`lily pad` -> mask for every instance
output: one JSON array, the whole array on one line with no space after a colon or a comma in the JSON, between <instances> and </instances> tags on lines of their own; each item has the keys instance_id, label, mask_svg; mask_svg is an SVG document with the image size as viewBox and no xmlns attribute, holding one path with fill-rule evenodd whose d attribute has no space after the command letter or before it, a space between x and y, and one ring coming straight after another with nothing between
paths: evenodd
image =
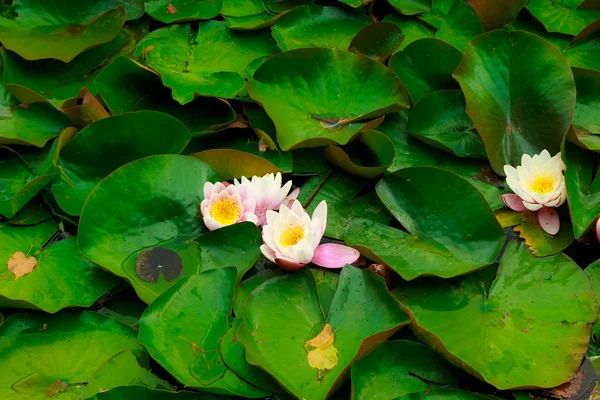
<instances>
[{"instance_id":1,"label":"lily pad","mask_svg":"<svg viewBox=\"0 0 600 400\"><path fill-rule=\"evenodd\" d=\"M224 22L216 21L200 22L198 33L193 32L190 25L175 25L159 29L146 36L138 45L136 54L145 54L145 63L160 75L165 86L173 89L173 98L182 104L190 103L197 95L232 98L245 87L244 71L247 65L252 61L263 56L274 54L276 50L275 44L268 32L263 31L241 33L228 29Z\"/></svg>"},{"instance_id":2,"label":"lily pad","mask_svg":"<svg viewBox=\"0 0 600 400\"><path fill-rule=\"evenodd\" d=\"M384 134L377 131L369 131L360 133L357 139L351 143L343 147L329 146L325 149L325 156L332 164L337 166L352 174L368 179L372 179L382 174L390 166L394 156L394 143Z\"/></svg>"},{"instance_id":3,"label":"lily pad","mask_svg":"<svg viewBox=\"0 0 600 400\"><path fill-rule=\"evenodd\" d=\"M414 393L399 397L395 400L486 400L496 400L497 397L461 390L453 389L435 389L427 392Z\"/></svg>"},{"instance_id":4,"label":"lily pad","mask_svg":"<svg viewBox=\"0 0 600 400\"><path fill-rule=\"evenodd\" d=\"M134 398L142 398L145 400L218 400L219 398L206 393L202 393L187 391L180 391L176 392L152 389L142 386L121 386L98 394L91 398L93 400L128 400Z\"/></svg>"},{"instance_id":5,"label":"lily pad","mask_svg":"<svg viewBox=\"0 0 600 400\"><path fill-rule=\"evenodd\" d=\"M600 134L600 71L578 68L572 68L575 80L577 91L577 102L573 119L573 126L578 134Z\"/></svg>"},{"instance_id":6,"label":"lily pad","mask_svg":"<svg viewBox=\"0 0 600 400\"><path fill-rule=\"evenodd\" d=\"M362 130L374 129L379 122L366 123L362 121L409 107L408 98L400 81L393 72L381 64L366 57L340 50L321 48L306 48L288 51L271 57L258 68L248 86L250 96L264 107L276 126L278 143L283 150L301 147L312 147L333 144L346 144Z\"/></svg>"},{"instance_id":7,"label":"lily pad","mask_svg":"<svg viewBox=\"0 0 600 400\"><path fill-rule=\"evenodd\" d=\"M221 12L227 26L232 29L247 30L255 30L265 28L271 26L277 19L277 15L267 10L265 1L259 0L223 0L223 6Z\"/></svg>"},{"instance_id":8,"label":"lily pad","mask_svg":"<svg viewBox=\"0 0 600 400\"><path fill-rule=\"evenodd\" d=\"M477 12L486 30L491 30L501 28L513 22L521 10L527 2L527 0L508 0L501 3L491 0L468 0L468 2Z\"/></svg>"},{"instance_id":9,"label":"lily pad","mask_svg":"<svg viewBox=\"0 0 600 400\"><path fill-rule=\"evenodd\" d=\"M468 4L461 0L454 2L447 15L443 20L435 34L435 38L443 41L455 47L459 50L464 53L469 42L474 38L485 32L481 21L475 10Z\"/></svg>"},{"instance_id":10,"label":"lily pad","mask_svg":"<svg viewBox=\"0 0 600 400\"><path fill-rule=\"evenodd\" d=\"M41 222L47 221L53 218L53 214L47 205L42 199L41 196L36 196L31 200L16 214L8 222L12 225L26 226L35 225Z\"/></svg>"},{"instance_id":11,"label":"lily pad","mask_svg":"<svg viewBox=\"0 0 600 400\"><path fill-rule=\"evenodd\" d=\"M342 270L339 284L326 320L319 303L314 277L307 268L269 280L253 291L248 298L242 312L243 321L235 337L245 346L247 360L270 373L287 391L299 398L326 398L343 379L350 365L393 334L407 322L402 312L392 300L382 278L369 271L347 266Z\"/></svg>"},{"instance_id":12,"label":"lily pad","mask_svg":"<svg viewBox=\"0 0 600 400\"><path fill-rule=\"evenodd\" d=\"M53 2L38 2L34 0L15 0L9 8L4 10L5 16L0 18L0 41L6 49L14 51L27 60L36 60L54 58L67 63L88 48L113 40L120 30L126 19L126 10L123 6L125 2L115 0L98 2L79 2L73 3L66 0L61 0Z\"/></svg>"},{"instance_id":13,"label":"lily pad","mask_svg":"<svg viewBox=\"0 0 600 400\"><path fill-rule=\"evenodd\" d=\"M432 38L424 38L413 42L402 51L393 55L389 62L389 66L401 80L406 87L413 104L417 103L426 95L435 91L459 88L452 78L452 73L462 59L462 54L454 47L440 40Z\"/></svg>"},{"instance_id":14,"label":"lily pad","mask_svg":"<svg viewBox=\"0 0 600 400\"><path fill-rule=\"evenodd\" d=\"M565 142L562 154L563 160L566 166L565 177L565 183L568 201L573 227L574 234L577 239L581 238L588 230L600 213L600 179L598 179L598 170L595 164L596 157L595 154L584 150L569 142Z\"/></svg>"},{"instance_id":15,"label":"lily pad","mask_svg":"<svg viewBox=\"0 0 600 400\"><path fill-rule=\"evenodd\" d=\"M67 100L62 104L61 109L70 119L74 127L81 129L94 122L110 116L109 112L104 107L101 103L99 97L93 96L85 87L78 93L77 97Z\"/></svg>"},{"instance_id":16,"label":"lily pad","mask_svg":"<svg viewBox=\"0 0 600 400\"><path fill-rule=\"evenodd\" d=\"M416 166L436 167L453 172L465 179L474 186L482 193L494 211L505 206L500 197L503 192L499 187L501 183L496 177L488 163L456 157L428 146L408 133L406 129L408 117L406 112L387 115L386 120L380 127L380 131L386 133L394 143L396 151L391 165L386 172L393 173L404 168Z\"/></svg>"},{"instance_id":17,"label":"lily pad","mask_svg":"<svg viewBox=\"0 0 600 400\"><path fill-rule=\"evenodd\" d=\"M467 102L467 113L473 121L484 143L491 165L498 174L503 175L503 165L518 165L523 154L536 154L545 149L554 154L559 152L561 143L570 126L575 106L575 85L571 70L559 50L544 40L532 34L521 31L510 32L497 30L480 36L470 42L464 59L452 75L460 84ZM544 71L544 79L538 79L539 71ZM503 54L502 58L498 59L498 54ZM528 100L535 98L535 103Z\"/></svg>"},{"instance_id":18,"label":"lily pad","mask_svg":"<svg viewBox=\"0 0 600 400\"><path fill-rule=\"evenodd\" d=\"M93 81L100 71L100 67L122 52L130 52L134 42L130 31L122 30L113 40L83 52L69 63L56 60L27 61L16 54L0 48L4 63L4 83L11 92L22 102L27 103L31 102L31 96L36 96L41 99L46 99L56 107L60 107L65 100L76 97L82 88L87 87L94 95Z\"/></svg>"},{"instance_id":19,"label":"lily pad","mask_svg":"<svg viewBox=\"0 0 600 400\"><path fill-rule=\"evenodd\" d=\"M59 206L70 215L79 216L88 196L100 181L122 165L141 158L157 154L178 154L184 149L190 138L189 131L180 121L166 114L149 111L137 112L113 116L99 120L83 129L60 153L58 165L60 173L56 175L52 188L52 192Z\"/></svg>"},{"instance_id":20,"label":"lily pad","mask_svg":"<svg viewBox=\"0 0 600 400\"><path fill-rule=\"evenodd\" d=\"M284 51L307 47L326 47L347 50L354 36L363 28L372 22L365 14L357 10L327 6L323 7L314 5L305 5L296 8L280 17L271 28L272 34L278 45Z\"/></svg>"},{"instance_id":21,"label":"lily pad","mask_svg":"<svg viewBox=\"0 0 600 400\"><path fill-rule=\"evenodd\" d=\"M465 98L460 90L453 91L440 91L431 93L422 98L411 111L407 125L407 130L417 138L430 145L460 157L467 157L483 159L487 159L483 142L476 132L473 123L465 111L466 105Z\"/></svg>"},{"instance_id":22,"label":"lily pad","mask_svg":"<svg viewBox=\"0 0 600 400\"><path fill-rule=\"evenodd\" d=\"M269 393L249 384L227 367L219 352L219 342L229 328L228 317L231 311L233 294L237 279L236 269L232 268L223 268L204 272L198 275L191 276L181 281L151 304L141 317L140 324L139 341L147 348L152 357L185 386L214 393L256 398L266 397Z\"/></svg>"},{"instance_id":23,"label":"lily pad","mask_svg":"<svg viewBox=\"0 0 600 400\"><path fill-rule=\"evenodd\" d=\"M492 267L453 281L415 281L395 289L394 293L411 319L413 330L417 336L436 349L450 361L474 375L502 390L514 388L549 388L565 383L576 375L588 345L590 328L598 314L597 299L585 274L571 259L564 255L536 259L523 245L512 241L506 249L498 269Z\"/></svg>"},{"instance_id":24,"label":"lily pad","mask_svg":"<svg viewBox=\"0 0 600 400\"><path fill-rule=\"evenodd\" d=\"M600 9L595 10L591 9L583 9L578 6L583 2L580 0L554 0L549 4L543 0L530 0L526 8L532 15L542 23L548 32L556 32L575 36L589 24L600 18Z\"/></svg>"},{"instance_id":25,"label":"lily pad","mask_svg":"<svg viewBox=\"0 0 600 400\"><path fill-rule=\"evenodd\" d=\"M413 15L418 14L425 13L430 11L432 7L432 0L391 0L390 3L393 7L401 13L405 15Z\"/></svg>"},{"instance_id":26,"label":"lily pad","mask_svg":"<svg viewBox=\"0 0 600 400\"><path fill-rule=\"evenodd\" d=\"M131 351L137 357L138 362L147 364L148 355L137 341L135 331L115 320L89 311L64 311L54 316L38 313L20 313L11 315L0 328L0 346L3 350L0 358L1 362L0 397L8 399L18 397L40 398L58 396L68 398L84 398L87 383L92 380L101 367L124 351Z\"/></svg>"},{"instance_id":27,"label":"lily pad","mask_svg":"<svg viewBox=\"0 0 600 400\"><path fill-rule=\"evenodd\" d=\"M411 393L430 392L432 385L457 385L468 378L465 373L450 364L433 350L422 344L405 340L397 340L383 343L353 365L351 370L354 399L359 400L365 400L377 398L396 399Z\"/></svg>"},{"instance_id":28,"label":"lily pad","mask_svg":"<svg viewBox=\"0 0 600 400\"><path fill-rule=\"evenodd\" d=\"M438 168L422 167L405 168L377 183L376 192L389 210L408 232L362 219L354 219L347 228L345 238L346 244L356 248L368 258L391 267L405 280L411 280L423 275L450 278L480 269L494 262L504 243L505 236L491 209L481 194L469 183L455 174Z\"/></svg>"},{"instance_id":29,"label":"lily pad","mask_svg":"<svg viewBox=\"0 0 600 400\"><path fill-rule=\"evenodd\" d=\"M145 0L145 10L148 15L157 20L165 23L169 23L207 19L211 19L215 17L220 13L222 5L222 0L204 0L191 2L186 0Z\"/></svg>"},{"instance_id":30,"label":"lily pad","mask_svg":"<svg viewBox=\"0 0 600 400\"><path fill-rule=\"evenodd\" d=\"M411 43L417 40L424 38L433 37L435 30L427 24L420 21L418 19L407 17L397 13L391 13L382 19L383 22L392 22L400 27L404 36L404 39L396 51L397 52L402 50Z\"/></svg>"},{"instance_id":31,"label":"lily pad","mask_svg":"<svg viewBox=\"0 0 600 400\"><path fill-rule=\"evenodd\" d=\"M584 271L588 277L596 294L600 293L600 260L598 260L588 266ZM590 347L587 352L587 356L598 356L600 352L600 322L596 321L592 326L591 330Z\"/></svg>"},{"instance_id":32,"label":"lily pad","mask_svg":"<svg viewBox=\"0 0 600 400\"><path fill-rule=\"evenodd\" d=\"M247 135L241 134L237 131L223 132L223 133L213 137L204 137L193 140L185 151L185 153L202 161L209 165L225 180L238 179L242 177L262 176L271 173L288 173L292 171L292 158L290 153L267 149L260 147L260 141L254 140L249 140Z\"/></svg>"},{"instance_id":33,"label":"lily pad","mask_svg":"<svg viewBox=\"0 0 600 400\"><path fill-rule=\"evenodd\" d=\"M353 39L349 46L348 50L355 53L364 55L377 61L385 64L391 55L398 49L404 38L402 31L399 26L391 22L381 22L368 25L359 31Z\"/></svg>"},{"instance_id":34,"label":"lily pad","mask_svg":"<svg viewBox=\"0 0 600 400\"><path fill-rule=\"evenodd\" d=\"M46 247L41 247L45 243L42 238L49 239L58 228L55 222L50 221L42 224L25 227L16 227L5 225L0 227L0 237L2 241L0 248L0 303L6 307L16 307L40 309L49 313L54 313L64 308L72 306L89 307L101 296L114 287L120 281L116 277L107 273L80 255L77 249L77 243L74 237L63 240ZM17 252L23 252L26 257L34 257L37 263L33 271L17 279L7 267L7 263L10 257Z\"/></svg>"},{"instance_id":35,"label":"lily pad","mask_svg":"<svg viewBox=\"0 0 600 400\"><path fill-rule=\"evenodd\" d=\"M214 182L220 180L215 172L204 163L194 158L177 155L160 155L143 158L125 165L100 182L91 193L82 211L79 227L78 239L80 251L85 257L115 274L131 281L142 300L149 302L173 284L162 280L155 285L142 281L135 271L135 262L139 252L150 247L161 246L176 251L183 260L184 272L179 278L199 271L201 262L197 244L191 242L206 231L199 214L199 205L203 197L202 191L205 182Z\"/></svg>"}]
</instances>

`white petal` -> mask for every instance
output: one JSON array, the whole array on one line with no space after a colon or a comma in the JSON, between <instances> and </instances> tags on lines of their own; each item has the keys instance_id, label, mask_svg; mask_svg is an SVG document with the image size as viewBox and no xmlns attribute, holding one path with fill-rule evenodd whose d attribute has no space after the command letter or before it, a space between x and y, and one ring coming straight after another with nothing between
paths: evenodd
<instances>
[{"instance_id":1,"label":"white petal","mask_svg":"<svg viewBox=\"0 0 600 400\"><path fill-rule=\"evenodd\" d=\"M504 171L507 178L507 179L510 178L513 180L518 181L519 179L516 168L510 165L505 165L504 167Z\"/></svg>"},{"instance_id":2,"label":"white petal","mask_svg":"<svg viewBox=\"0 0 600 400\"><path fill-rule=\"evenodd\" d=\"M521 166L528 170L531 168L531 163L532 157L527 154L523 154L522 157L521 162Z\"/></svg>"},{"instance_id":3,"label":"white petal","mask_svg":"<svg viewBox=\"0 0 600 400\"><path fill-rule=\"evenodd\" d=\"M525 200L523 203L526 208L531 211L537 211L543 207L541 204L525 202Z\"/></svg>"},{"instance_id":4,"label":"white petal","mask_svg":"<svg viewBox=\"0 0 600 400\"><path fill-rule=\"evenodd\" d=\"M263 255L272 262L275 262L276 253L268 246L265 244L264 244L260 246L260 249Z\"/></svg>"}]
</instances>

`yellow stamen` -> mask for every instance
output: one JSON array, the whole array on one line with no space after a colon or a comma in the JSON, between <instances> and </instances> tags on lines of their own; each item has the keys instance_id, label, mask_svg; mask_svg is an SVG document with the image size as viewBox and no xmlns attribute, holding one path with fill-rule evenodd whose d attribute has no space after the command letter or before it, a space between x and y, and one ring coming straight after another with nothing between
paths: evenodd
<instances>
[{"instance_id":1,"label":"yellow stamen","mask_svg":"<svg viewBox=\"0 0 600 400\"><path fill-rule=\"evenodd\" d=\"M210 213L214 220L223 225L230 225L238 221L240 214L238 204L233 200L229 198L223 198L213 203Z\"/></svg>"},{"instance_id":2,"label":"yellow stamen","mask_svg":"<svg viewBox=\"0 0 600 400\"><path fill-rule=\"evenodd\" d=\"M298 226L291 227L291 226L284 230L280 238L280 243L283 247L287 247L295 245L304 237L304 231L302 227Z\"/></svg>"},{"instance_id":3,"label":"yellow stamen","mask_svg":"<svg viewBox=\"0 0 600 400\"><path fill-rule=\"evenodd\" d=\"M552 177L548 176L542 176L538 175L532 182L530 186L531 190L539 194L545 194L551 192L554 188L556 182Z\"/></svg>"}]
</instances>

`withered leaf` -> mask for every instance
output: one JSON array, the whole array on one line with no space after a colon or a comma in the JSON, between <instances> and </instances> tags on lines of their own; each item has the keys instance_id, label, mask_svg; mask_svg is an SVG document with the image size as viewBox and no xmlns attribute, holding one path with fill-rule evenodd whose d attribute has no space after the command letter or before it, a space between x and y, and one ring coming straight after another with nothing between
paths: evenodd
<instances>
[{"instance_id":1,"label":"withered leaf","mask_svg":"<svg viewBox=\"0 0 600 400\"><path fill-rule=\"evenodd\" d=\"M8 269L15 274L15 280L20 278L32 272L36 266L37 262L36 258L32 256L27 258L23 252L16 252L9 258L8 263Z\"/></svg>"},{"instance_id":2,"label":"withered leaf","mask_svg":"<svg viewBox=\"0 0 600 400\"><path fill-rule=\"evenodd\" d=\"M177 278L181 273L183 269L182 261L179 255L172 250L161 247L154 247L143 251L139 254L136 260L136 272L141 279L150 283L157 283L160 277L161 271L166 281L170 282Z\"/></svg>"}]
</instances>

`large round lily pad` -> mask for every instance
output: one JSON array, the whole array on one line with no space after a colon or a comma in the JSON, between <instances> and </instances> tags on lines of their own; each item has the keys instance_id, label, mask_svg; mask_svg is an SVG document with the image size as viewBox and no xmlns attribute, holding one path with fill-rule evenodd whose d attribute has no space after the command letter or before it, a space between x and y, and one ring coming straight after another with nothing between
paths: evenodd
<instances>
[{"instance_id":1,"label":"large round lily pad","mask_svg":"<svg viewBox=\"0 0 600 400\"><path fill-rule=\"evenodd\" d=\"M368 270L347 266L343 270L327 318L323 315L313 275L308 268L289 274L270 279L254 290L245 302L242 313L243 321L235 337L245 346L247 360L270 373L286 390L298 398L324 399L341 383L351 364L406 324L405 316L391 300L382 278Z\"/></svg>"},{"instance_id":2,"label":"large round lily pad","mask_svg":"<svg viewBox=\"0 0 600 400\"><path fill-rule=\"evenodd\" d=\"M54 313L63 308L71 306L89 307L101 296L111 289L119 282L118 278L106 272L83 257L78 251L76 238L72 237L58 242L46 247L41 247L58 229L57 224L51 220L42 224L24 227L17 227L6 224L0 226L0 304L7 306L41 309L50 313ZM22 259L26 258L35 263L31 272L26 270L15 273L9 269L11 259L19 252L23 253ZM22 272L26 275L19 276Z\"/></svg>"},{"instance_id":3,"label":"large round lily pad","mask_svg":"<svg viewBox=\"0 0 600 400\"><path fill-rule=\"evenodd\" d=\"M276 53L276 46L268 31L248 32L241 33L228 29L224 22L216 21L200 22L198 33L193 32L189 25L175 25L159 29L146 36L138 45L137 54L144 54L146 64L160 74L164 85L173 90L173 98L182 104L191 102L197 95L232 98L245 87L244 73L248 64L255 59Z\"/></svg>"},{"instance_id":4,"label":"large round lily pad","mask_svg":"<svg viewBox=\"0 0 600 400\"><path fill-rule=\"evenodd\" d=\"M458 86L452 78L452 73L462 58L462 54L454 47L440 40L432 38L425 38L414 41L403 50L393 55L389 62L389 66L401 80L406 88L414 105L429 93L440 90L456 89Z\"/></svg>"},{"instance_id":5,"label":"large round lily pad","mask_svg":"<svg viewBox=\"0 0 600 400\"><path fill-rule=\"evenodd\" d=\"M194 158L177 155L158 155L137 160L118 169L97 185L91 193L82 211L78 239L80 250L84 256L119 276L129 279L143 300L150 301L157 296L156 291L162 292L177 281L158 284L146 283L135 272L135 260L140 251L157 246L165 247L177 252L183 260L184 272L179 277L198 272L200 265L200 252L193 240L206 231L199 213L199 206L203 196L204 182L214 182L220 180L215 172L204 163Z\"/></svg>"},{"instance_id":6,"label":"large round lily pad","mask_svg":"<svg viewBox=\"0 0 600 400\"><path fill-rule=\"evenodd\" d=\"M0 40L5 48L14 51L27 60L37 60L51 58L59 59L64 62L69 62L85 50L96 45L111 41L118 33L125 22L128 11L135 12L131 19L139 17L143 12L143 0L128 1L112 0L96 2L74 2L67 0L61 0L49 2L30 0L15 0L8 8L3 10L4 16L0 18ZM123 6L128 6L128 10Z\"/></svg>"},{"instance_id":7,"label":"large round lily pad","mask_svg":"<svg viewBox=\"0 0 600 400\"><path fill-rule=\"evenodd\" d=\"M428 144L461 157L467 157L483 159L487 159L483 142L475 130L473 123L465 111L466 104L463 94L459 89L452 91L440 91L431 93L422 98L411 111L407 125L408 132Z\"/></svg>"},{"instance_id":8,"label":"large round lily pad","mask_svg":"<svg viewBox=\"0 0 600 400\"><path fill-rule=\"evenodd\" d=\"M393 72L381 64L364 56L354 54L346 51L323 48L305 48L288 51L271 57L258 68L248 86L249 95L264 107L276 126L278 143L283 150L300 147L311 147L329 144L345 144L362 130L375 129L361 121L409 107L407 95L400 81Z\"/></svg>"},{"instance_id":9,"label":"large round lily pad","mask_svg":"<svg viewBox=\"0 0 600 400\"><path fill-rule=\"evenodd\" d=\"M296 8L282 16L271 28L272 34L278 45L284 51L307 47L328 47L343 50L347 50L354 36L363 28L372 22L365 14L356 10L327 6L305 5Z\"/></svg>"},{"instance_id":10,"label":"large round lily pad","mask_svg":"<svg viewBox=\"0 0 600 400\"><path fill-rule=\"evenodd\" d=\"M451 362L500 389L523 388L550 388L569 381L576 375L589 342L590 327L598 315L598 303L590 282L581 269L569 258L562 254L544 258L535 258L524 245L512 241L506 249L498 269L494 266L456 280L446 281L423 280L407 283L393 291L411 318L413 330L418 337L441 353Z\"/></svg>"},{"instance_id":11,"label":"large round lily pad","mask_svg":"<svg viewBox=\"0 0 600 400\"><path fill-rule=\"evenodd\" d=\"M222 5L222 0L202 0L198 1L178 0L145 0L145 7L146 13L153 18L161 22L170 23L214 18L220 13Z\"/></svg>"},{"instance_id":12,"label":"large round lily pad","mask_svg":"<svg viewBox=\"0 0 600 400\"><path fill-rule=\"evenodd\" d=\"M460 83L467 102L467 113L473 121L485 145L488 157L494 170L503 176L503 165L518 165L523 154L535 155L545 149L554 155L560 151L560 145L570 126L575 106L575 84L572 73L564 57L557 48L544 40L528 32L496 30L480 36L470 42L463 60L452 76ZM544 79L538 79L543 70Z\"/></svg>"},{"instance_id":13,"label":"large round lily pad","mask_svg":"<svg viewBox=\"0 0 600 400\"><path fill-rule=\"evenodd\" d=\"M148 357L142 346L137 342L135 330L111 318L89 311L64 311L59 314L52 316L39 313L20 313L10 316L0 328L0 396L5 399L20 398L85 398L86 386L105 364L125 351L131 351L137 358L138 363L147 365Z\"/></svg>"},{"instance_id":14,"label":"large round lily pad","mask_svg":"<svg viewBox=\"0 0 600 400\"><path fill-rule=\"evenodd\" d=\"M408 232L363 219L354 219L346 230L345 243L358 249L368 258L388 265L408 281L423 275L447 278L464 274L484 267L494 262L504 242L505 236L491 209L481 194L468 182L452 172L430 167L416 167L403 169L383 179L376 186L377 193L385 205Z\"/></svg>"},{"instance_id":15,"label":"large round lily pad","mask_svg":"<svg viewBox=\"0 0 600 400\"><path fill-rule=\"evenodd\" d=\"M178 154L184 149L190 139L190 134L187 128L177 119L164 113L149 111L136 112L113 116L96 121L79 132L76 137L63 148L60 154L58 164L60 173L56 175L52 188L52 192L59 206L70 215L79 216L87 197L99 182L122 165L141 158L158 154Z\"/></svg>"},{"instance_id":16,"label":"large round lily pad","mask_svg":"<svg viewBox=\"0 0 600 400\"><path fill-rule=\"evenodd\" d=\"M186 278L170 289L150 305L141 317L139 340L148 350L152 357L184 385L209 392L255 398L267 397L269 393L246 382L227 367L219 352L219 342L229 327L228 319L232 306L232 300L237 280L237 274L235 268L225 268L206 272Z\"/></svg>"}]
</instances>

